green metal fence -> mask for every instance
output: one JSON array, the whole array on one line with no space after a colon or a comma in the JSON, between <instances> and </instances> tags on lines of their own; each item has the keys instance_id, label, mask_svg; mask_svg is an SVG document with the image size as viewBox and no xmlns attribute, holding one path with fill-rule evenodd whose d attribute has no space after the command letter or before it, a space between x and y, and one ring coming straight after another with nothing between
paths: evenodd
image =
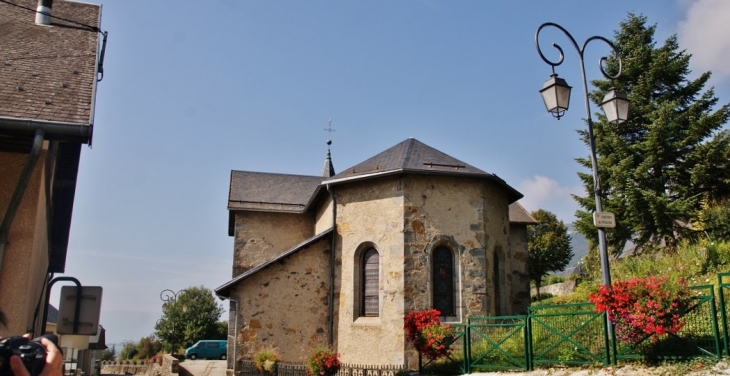
<instances>
[{"instance_id":1,"label":"green metal fence","mask_svg":"<svg viewBox=\"0 0 730 376\"><path fill-rule=\"evenodd\" d=\"M629 345L616 340L615 360L636 359L650 359L655 360L701 358L713 358L720 359L722 355L720 335L718 325L715 297L712 285L690 287L695 294L690 305L687 310L682 316L685 321L685 326L676 334L669 333L664 336L649 335L641 339L634 345Z\"/></svg>"},{"instance_id":2,"label":"green metal fence","mask_svg":"<svg viewBox=\"0 0 730 376\"><path fill-rule=\"evenodd\" d=\"M686 324L679 333L662 336L647 336L634 345L628 345L616 340L615 335L610 335L605 313L597 313L592 303L535 306L528 308L528 316L480 317L470 318L466 326L463 348L465 373L485 370L528 370L538 365L608 365L622 360L637 359L650 359L654 360L700 358L720 359L723 354L730 355L730 332L728 322L730 315L730 272L718 274L719 299L715 297L713 286L707 285L690 287L694 294L691 305L682 315Z\"/></svg>"},{"instance_id":3,"label":"green metal fence","mask_svg":"<svg viewBox=\"0 0 730 376\"><path fill-rule=\"evenodd\" d=\"M479 317L469 318L466 339L467 371L506 370L525 370L530 368L529 355L529 347L526 316L502 316L500 317Z\"/></svg>"},{"instance_id":4,"label":"green metal fence","mask_svg":"<svg viewBox=\"0 0 730 376\"><path fill-rule=\"evenodd\" d=\"M454 331L454 335L446 339L444 344L452 348L452 353L445 358L437 362L423 359L419 352L419 374L462 374L469 373L468 368L468 362L465 350L467 348L466 341L466 331L467 325L461 324L449 324Z\"/></svg>"},{"instance_id":5,"label":"green metal fence","mask_svg":"<svg viewBox=\"0 0 730 376\"><path fill-rule=\"evenodd\" d=\"M570 304L530 307L528 310L529 322L530 352L531 366L539 364L547 364L594 365L601 364L607 367L610 362L610 352L605 314L595 312L595 306L591 303Z\"/></svg>"}]
</instances>

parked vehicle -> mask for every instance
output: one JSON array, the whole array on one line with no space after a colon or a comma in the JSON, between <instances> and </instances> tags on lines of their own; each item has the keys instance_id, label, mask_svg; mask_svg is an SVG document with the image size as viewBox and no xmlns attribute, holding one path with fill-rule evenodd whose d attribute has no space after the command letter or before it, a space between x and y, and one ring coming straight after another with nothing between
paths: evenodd
<instances>
[{"instance_id":1,"label":"parked vehicle","mask_svg":"<svg viewBox=\"0 0 730 376\"><path fill-rule=\"evenodd\" d=\"M225 360L227 356L227 340L200 340L190 348L186 349L185 354L186 358L193 360L198 358L209 359L218 359Z\"/></svg>"}]
</instances>

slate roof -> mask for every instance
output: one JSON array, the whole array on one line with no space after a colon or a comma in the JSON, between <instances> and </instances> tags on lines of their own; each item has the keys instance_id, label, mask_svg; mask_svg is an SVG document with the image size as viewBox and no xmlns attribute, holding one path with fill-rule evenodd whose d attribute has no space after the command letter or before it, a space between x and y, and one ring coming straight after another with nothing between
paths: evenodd
<instances>
[{"instance_id":1,"label":"slate roof","mask_svg":"<svg viewBox=\"0 0 730 376\"><path fill-rule=\"evenodd\" d=\"M51 26L35 25L35 11L38 0L10 0L14 5L0 1L0 117L91 125L93 118L93 111L99 33L70 22L63 21L55 17L65 18L94 27L99 27L101 6L97 5L60 0L53 1ZM18 6L33 9L31 11Z\"/></svg>"},{"instance_id":2,"label":"slate roof","mask_svg":"<svg viewBox=\"0 0 730 376\"><path fill-rule=\"evenodd\" d=\"M312 176L240 171L233 170L231 174L228 208L230 210L242 210L278 212L300 213L306 210L317 189L324 178L320 176Z\"/></svg>"},{"instance_id":3,"label":"slate roof","mask_svg":"<svg viewBox=\"0 0 730 376\"><path fill-rule=\"evenodd\" d=\"M412 137L377 155L328 179L322 176L296 175L232 170L229 190L228 211L242 210L274 212L301 213L307 210L320 190L327 184L338 184L390 174L405 173L414 173L465 176L491 180L506 190L511 204L523 196L497 176L478 169L420 142ZM528 213L526 221L530 219ZM229 233L233 230L229 227Z\"/></svg>"},{"instance_id":4,"label":"slate roof","mask_svg":"<svg viewBox=\"0 0 730 376\"><path fill-rule=\"evenodd\" d=\"M58 0L53 2L50 25L36 25L35 20L38 0L3 0L0 4L0 152L29 153L36 127L45 129L45 139L59 141L55 157L52 192L52 216L49 230L51 246L48 273L64 273L65 264L81 147L81 143L90 143L93 119L100 34L99 28L102 6L72 1Z\"/></svg>"},{"instance_id":5,"label":"slate roof","mask_svg":"<svg viewBox=\"0 0 730 376\"><path fill-rule=\"evenodd\" d=\"M511 223L522 224L536 224L538 223L529 213L523 206L516 202L509 205L509 219Z\"/></svg>"},{"instance_id":6,"label":"slate roof","mask_svg":"<svg viewBox=\"0 0 730 376\"><path fill-rule=\"evenodd\" d=\"M377 177L390 174L411 173L449 175L482 178L493 181L507 191L510 204L524 196L494 174L488 173L450 156L423 143L413 138L410 138L378 154L359 164L344 170L323 183L328 184L337 184L362 179Z\"/></svg>"}]
</instances>

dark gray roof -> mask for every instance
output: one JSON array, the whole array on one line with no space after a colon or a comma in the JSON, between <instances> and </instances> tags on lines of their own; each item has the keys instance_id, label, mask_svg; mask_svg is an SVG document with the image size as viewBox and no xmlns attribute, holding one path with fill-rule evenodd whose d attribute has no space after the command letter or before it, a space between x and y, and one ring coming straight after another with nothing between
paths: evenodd
<instances>
[{"instance_id":1,"label":"dark gray roof","mask_svg":"<svg viewBox=\"0 0 730 376\"><path fill-rule=\"evenodd\" d=\"M536 224L538 223L529 213L523 206L516 202L509 205L509 219L511 223L526 224Z\"/></svg>"},{"instance_id":2,"label":"dark gray roof","mask_svg":"<svg viewBox=\"0 0 730 376\"><path fill-rule=\"evenodd\" d=\"M272 264L295 253L328 236L334 231L334 226L298 244L275 257L252 268L215 289L216 296L229 297L231 288L244 279L258 272Z\"/></svg>"},{"instance_id":3,"label":"dark gray roof","mask_svg":"<svg viewBox=\"0 0 730 376\"><path fill-rule=\"evenodd\" d=\"M331 154L329 150L328 150L326 158L323 169L322 176L326 178L327 178L331 177L335 175L335 171L331 158Z\"/></svg>"},{"instance_id":4,"label":"dark gray roof","mask_svg":"<svg viewBox=\"0 0 730 376\"><path fill-rule=\"evenodd\" d=\"M506 190L511 203L523 197L520 193L494 174L488 173L439 151L413 138L409 138L402 142L353 167L346 169L329 179L324 181L325 184L337 184L350 181L375 177L391 174L406 173L432 174L466 176L487 179L496 183Z\"/></svg>"},{"instance_id":5,"label":"dark gray roof","mask_svg":"<svg viewBox=\"0 0 730 376\"><path fill-rule=\"evenodd\" d=\"M47 320L45 320L49 323L58 323L59 313L58 309L51 304L50 303L47 307L48 311L47 316Z\"/></svg>"},{"instance_id":6,"label":"dark gray roof","mask_svg":"<svg viewBox=\"0 0 730 376\"><path fill-rule=\"evenodd\" d=\"M38 0L13 0L11 4L0 2L0 84L0 117L91 125L93 113L94 93L96 85L96 68L99 37L99 32L54 17L60 17L95 27L99 26L101 6L70 1L56 0L53 4L51 26L35 25L35 10L38 5Z\"/></svg>"},{"instance_id":7,"label":"dark gray roof","mask_svg":"<svg viewBox=\"0 0 730 376\"><path fill-rule=\"evenodd\" d=\"M320 176L313 176L267 173L239 171L232 171L230 184L228 210L243 210L300 213L305 210L318 187L324 178Z\"/></svg>"}]
</instances>

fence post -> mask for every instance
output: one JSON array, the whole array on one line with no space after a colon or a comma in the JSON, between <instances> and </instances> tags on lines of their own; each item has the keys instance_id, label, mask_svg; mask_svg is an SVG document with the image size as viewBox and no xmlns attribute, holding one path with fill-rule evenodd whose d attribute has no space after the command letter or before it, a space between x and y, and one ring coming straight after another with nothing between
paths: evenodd
<instances>
[{"instance_id":1,"label":"fence post","mask_svg":"<svg viewBox=\"0 0 730 376\"><path fill-rule=\"evenodd\" d=\"M724 351L726 355L730 356L730 348L728 345L728 330L726 309L724 295L724 290L730 287L730 285L723 283L723 277L730 276L729 272L717 274L718 283L720 308L722 324L723 332L723 343Z\"/></svg>"}]
</instances>

